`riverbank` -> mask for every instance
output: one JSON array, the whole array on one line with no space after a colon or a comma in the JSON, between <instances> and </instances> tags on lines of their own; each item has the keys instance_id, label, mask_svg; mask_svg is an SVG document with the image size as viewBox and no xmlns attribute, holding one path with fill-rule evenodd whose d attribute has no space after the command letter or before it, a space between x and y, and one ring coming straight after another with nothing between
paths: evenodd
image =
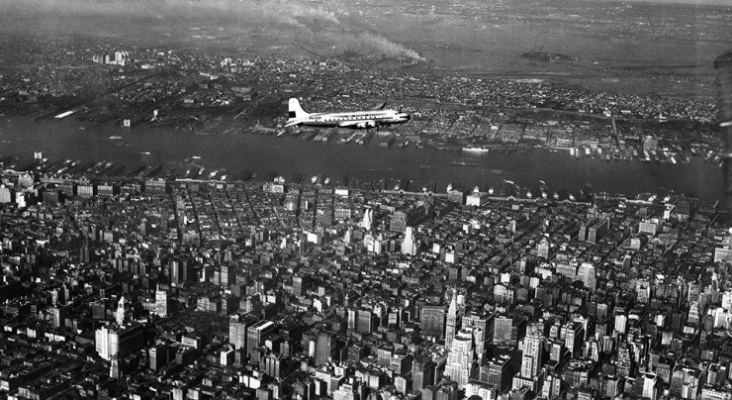
<instances>
[{"instance_id":1,"label":"riverbank","mask_svg":"<svg viewBox=\"0 0 732 400\"><path fill-rule=\"evenodd\" d=\"M723 199L725 195L722 185L721 171L715 163L705 163L703 157L693 157L685 164L632 161L608 162L599 158L574 158L565 153L534 151L523 153L470 153L443 151L427 147L419 149L412 146L382 148L375 140L362 146L306 141L290 136L279 137L253 134L217 136L204 136L168 129L129 129L82 123L72 119L34 122L26 119L0 120L0 141L3 145L2 154L18 157L21 164L30 162L37 151L50 161L71 159L87 162L104 160L132 171L141 166L161 166L163 171L174 168L180 174L191 160L210 171L227 169L230 180L249 172L262 179L272 175L282 176L289 181L299 175L305 180L315 177L329 178L334 184L343 180L377 183L384 180L387 189L394 182L409 182L410 187L421 190L424 186L443 193L448 184L468 191L477 186L483 190L501 188L507 180L522 188L537 188L541 179L551 188L575 192L590 184L596 192L621 193L631 196L647 192L673 192L692 195L703 200ZM455 165L456 161L467 165Z\"/></svg>"}]
</instances>

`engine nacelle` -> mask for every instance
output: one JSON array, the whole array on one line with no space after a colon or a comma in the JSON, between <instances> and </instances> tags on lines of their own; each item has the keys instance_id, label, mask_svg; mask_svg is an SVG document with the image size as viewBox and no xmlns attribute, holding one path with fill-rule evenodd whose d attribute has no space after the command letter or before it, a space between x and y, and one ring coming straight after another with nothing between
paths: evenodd
<instances>
[{"instance_id":1,"label":"engine nacelle","mask_svg":"<svg viewBox=\"0 0 732 400\"><path fill-rule=\"evenodd\" d=\"M361 122L360 122L356 125L357 127L362 129L375 128L376 126L376 125L375 121L363 121Z\"/></svg>"}]
</instances>

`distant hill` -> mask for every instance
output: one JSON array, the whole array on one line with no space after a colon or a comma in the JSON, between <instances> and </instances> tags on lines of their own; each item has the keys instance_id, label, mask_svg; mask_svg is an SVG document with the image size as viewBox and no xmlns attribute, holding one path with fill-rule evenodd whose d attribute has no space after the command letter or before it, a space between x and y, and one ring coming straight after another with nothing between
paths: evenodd
<instances>
[{"instance_id":1,"label":"distant hill","mask_svg":"<svg viewBox=\"0 0 732 400\"><path fill-rule=\"evenodd\" d=\"M642 3L669 4L687 5L710 6L717 6L728 7L732 8L732 0L586 0L592 2L617 2L622 1Z\"/></svg>"}]
</instances>

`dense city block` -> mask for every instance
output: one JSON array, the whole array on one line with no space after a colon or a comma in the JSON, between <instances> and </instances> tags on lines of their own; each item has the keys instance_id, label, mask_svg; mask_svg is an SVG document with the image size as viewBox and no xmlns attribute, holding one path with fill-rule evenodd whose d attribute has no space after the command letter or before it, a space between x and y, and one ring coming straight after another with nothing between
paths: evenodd
<instances>
[{"instance_id":1,"label":"dense city block","mask_svg":"<svg viewBox=\"0 0 732 400\"><path fill-rule=\"evenodd\" d=\"M0 189L0 260L4 275L0 290L0 397L10 399L114 399L183 400L224 399L411 399L415 400L601 398L690 399L729 399L731 378L732 236L720 223L724 216L714 206L683 196L637 200L588 193L574 201L539 197L532 199L475 191L406 192L289 183L280 177L269 182L234 182L179 179L95 183L82 178L53 183L30 173L4 172Z\"/></svg>"}]
</instances>

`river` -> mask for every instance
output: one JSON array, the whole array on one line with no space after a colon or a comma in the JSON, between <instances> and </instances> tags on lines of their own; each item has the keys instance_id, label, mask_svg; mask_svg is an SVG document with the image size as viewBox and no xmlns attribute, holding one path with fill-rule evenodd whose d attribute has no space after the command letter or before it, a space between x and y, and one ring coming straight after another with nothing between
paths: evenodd
<instances>
[{"instance_id":1,"label":"river","mask_svg":"<svg viewBox=\"0 0 732 400\"><path fill-rule=\"evenodd\" d=\"M39 151L52 162L61 159L79 159L83 161L107 160L131 168L144 164L160 164L171 167L194 155L201 158L196 162L210 170L226 168L234 176L248 170L264 176L273 170L287 179L300 172L307 178L319 174L335 182L344 176L375 181L382 178L409 179L413 181L409 189L418 190L429 181L434 181L441 192L450 182L469 190L476 185L485 190L489 187L500 187L505 179L525 187L537 187L539 180L544 180L551 190L562 188L574 193L590 183L596 192L622 193L632 195L644 192L674 192L694 195L708 201L724 198L721 171L715 164L704 163L700 156L688 164L645 163L640 161L607 161L589 158L574 159L566 153L537 152L526 154L486 153L472 154L428 148L418 149L413 146L381 148L376 139L364 146L304 141L288 135L281 137L255 134L214 136L170 129L132 129L83 123L72 118L38 122L20 118L0 121L0 155L13 155L30 162L34 152ZM476 166L451 166L456 161ZM110 140L110 136L122 136L122 140Z\"/></svg>"}]
</instances>

